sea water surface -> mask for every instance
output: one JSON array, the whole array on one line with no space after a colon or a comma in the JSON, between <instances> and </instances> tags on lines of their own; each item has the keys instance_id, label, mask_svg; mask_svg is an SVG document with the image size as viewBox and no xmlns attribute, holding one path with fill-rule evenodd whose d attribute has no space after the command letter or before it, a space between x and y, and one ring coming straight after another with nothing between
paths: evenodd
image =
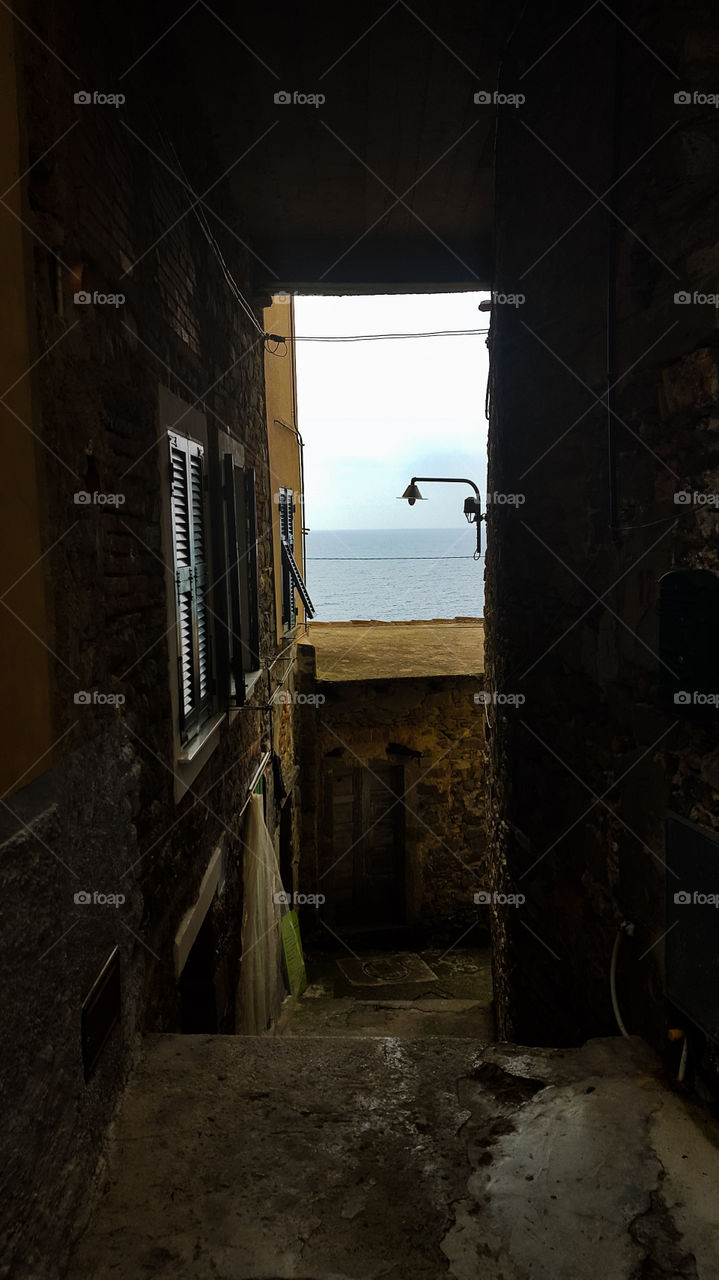
<instances>
[{"instance_id":1,"label":"sea water surface","mask_svg":"<svg viewBox=\"0 0 719 1280\"><path fill-rule=\"evenodd\" d=\"M475 561L476 529L465 524L449 529L312 531L307 536L306 582L319 621L343 621L353 619L400 620L483 616L484 594L484 557Z\"/></svg>"}]
</instances>

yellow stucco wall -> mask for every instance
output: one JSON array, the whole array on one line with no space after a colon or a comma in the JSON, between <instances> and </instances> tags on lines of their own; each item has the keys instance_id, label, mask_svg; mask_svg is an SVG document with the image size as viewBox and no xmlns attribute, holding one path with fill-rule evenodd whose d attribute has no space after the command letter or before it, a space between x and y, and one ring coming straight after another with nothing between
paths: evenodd
<instances>
[{"instance_id":1,"label":"yellow stucco wall","mask_svg":"<svg viewBox=\"0 0 719 1280\"><path fill-rule=\"evenodd\" d=\"M295 558L304 577L304 566L301 530L304 520L301 496L300 450L297 434L297 407L294 344L288 342L285 355L265 353L265 377L271 490L273 497L273 522L272 537L275 572L275 599L277 636L280 641L283 636L281 587L281 553L278 496L280 487L290 488L295 493ZM264 310L264 327L266 332L294 337L294 302L290 295L282 295L286 300L273 299L272 305ZM304 623L304 610L301 600L297 596L297 613L298 625Z\"/></svg>"},{"instance_id":2,"label":"yellow stucco wall","mask_svg":"<svg viewBox=\"0 0 719 1280\"><path fill-rule=\"evenodd\" d=\"M0 435L3 445L3 461L0 473L0 593L6 607L0 607L0 703L3 709L3 730L0 754L0 794L10 792L30 781L51 764L49 750L52 742L48 653L42 642L48 643L43 564L38 562L42 554L36 451L41 448L28 428L35 429L29 367L38 354L31 347L28 325L33 310L29 285L31 262L26 234L17 218L25 216L20 184L13 186L28 165L18 117L16 49L13 17L7 8L0 8L0 190L13 213L0 204L0 259L3 265L3 304L0 310L0 396Z\"/></svg>"}]
</instances>

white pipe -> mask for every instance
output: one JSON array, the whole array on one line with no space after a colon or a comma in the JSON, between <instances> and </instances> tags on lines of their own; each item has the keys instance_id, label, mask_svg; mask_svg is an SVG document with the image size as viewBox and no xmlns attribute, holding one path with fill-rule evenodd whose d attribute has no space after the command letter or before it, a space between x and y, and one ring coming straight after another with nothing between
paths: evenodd
<instances>
[{"instance_id":1,"label":"white pipe","mask_svg":"<svg viewBox=\"0 0 719 1280\"><path fill-rule=\"evenodd\" d=\"M266 750L249 784L246 798L244 803L237 816L237 822L242 817L249 804L258 782L271 758L271 750Z\"/></svg>"},{"instance_id":2,"label":"white pipe","mask_svg":"<svg viewBox=\"0 0 719 1280\"><path fill-rule=\"evenodd\" d=\"M629 1038L629 1033L626 1028L619 1009L616 988L616 972L617 962L622 933L626 932L631 935L635 926L625 921L619 927L615 940L612 952L610 970L610 989L612 1005L616 1021L622 1037Z\"/></svg>"}]
</instances>

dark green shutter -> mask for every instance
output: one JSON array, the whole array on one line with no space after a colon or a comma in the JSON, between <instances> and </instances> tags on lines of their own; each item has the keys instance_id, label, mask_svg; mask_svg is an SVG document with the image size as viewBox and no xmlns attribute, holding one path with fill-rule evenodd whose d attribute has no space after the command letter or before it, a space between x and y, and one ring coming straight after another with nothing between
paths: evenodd
<instances>
[{"instance_id":1,"label":"dark green shutter","mask_svg":"<svg viewBox=\"0 0 719 1280\"><path fill-rule=\"evenodd\" d=\"M257 532L254 470L241 468L230 454L226 453L223 460L226 542L229 633L228 638L228 659L230 678L228 694L231 702L240 703L244 700L244 676L260 668Z\"/></svg>"},{"instance_id":2,"label":"dark green shutter","mask_svg":"<svg viewBox=\"0 0 719 1280\"><path fill-rule=\"evenodd\" d=\"M280 520L282 591L282 615L284 629L291 629L295 626L297 617L295 589L301 597L307 618L314 617L314 609L303 578L294 556L294 521L295 507L292 490L281 488L279 492L279 514Z\"/></svg>"},{"instance_id":3,"label":"dark green shutter","mask_svg":"<svg viewBox=\"0 0 719 1280\"><path fill-rule=\"evenodd\" d=\"M247 584L246 602L247 608L247 644L250 669L257 670L260 666L259 590L258 535L256 500L256 479L254 469L248 468L244 473L245 527L247 540L246 546Z\"/></svg>"},{"instance_id":4,"label":"dark green shutter","mask_svg":"<svg viewBox=\"0 0 719 1280\"><path fill-rule=\"evenodd\" d=\"M296 610L294 588L291 574L288 567L286 554L287 548L294 549L294 511L292 497L292 491L282 487L279 492L279 506L281 553L282 594L282 617L284 629L292 629L296 621Z\"/></svg>"},{"instance_id":5,"label":"dark green shutter","mask_svg":"<svg viewBox=\"0 0 719 1280\"><path fill-rule=\"evenodd\" d=\"M295 560L293 552L288 544L282 543L283 569L288 581L292 602L292 626L296 620L296 611L294 601L294 592L297 591L302 600L307 618L311 619L314 615L314 608L305 583L299 568Z\"/></svg>"},{"instance_id":6,"label":"dark green shutter","mask_svg":"<svg viewBox=\"0 0 719 1280\"><path fill-rule=\"evenodd\" d=\"M230 701L241 702L244 694L243 625L241 602L242 588L241 560L242 554L237 495L237 468L231 453L225 453L223 461L223 474L225 509L227 590L228 604L228 647L229 684L228 693Z\"/></svg>"}]
</instances>

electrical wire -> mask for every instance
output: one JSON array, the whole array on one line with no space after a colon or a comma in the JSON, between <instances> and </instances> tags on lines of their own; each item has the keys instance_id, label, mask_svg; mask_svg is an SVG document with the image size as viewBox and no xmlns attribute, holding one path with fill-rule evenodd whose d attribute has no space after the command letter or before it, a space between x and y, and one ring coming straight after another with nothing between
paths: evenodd
<instances>
[{"instance_id":1,"label":"electrical wire","mask_svg":"<svg viewBox=\"0 0 719 1280\"><path fill-rule=\"evenodd\" d=\"M203 210L196 206L193 210L197 216L199 224L205 235L218 260L225 279L233 295L243 311L259 335L264 338L264 331L253 311L249 303L240 290L225 260L218 242L211 229Z\"/></svg>"},{"instance_id":2,"label":"electrical wire","mask_svg":"<svg viewBox=\"0 0 719 1280\"><path fill-rule=\"evenodd\" d=\"M287 336L268 333L261 326L250 304L241 291L225 259L218 241L212 230L196 193L190 183L174 144L164 128L160 127L159 131L178 168L184 184L194 199L192 208L202 231L217 259L226 282L237 302L257 332L264 340L265 350L271 355L283 357L287 355L288 343L302 341L327 342L347 342L459 336L471 336L489 333L488 328L410 333L397 333L346 335L297 335ZM267 344L275 342L274 349ZM284 348L280 356L280 347Z\"/></svg>"},{"instance_id":3,"label":"electrical wire","mask_svg":"<svg viewBox=\"0 0 719 1280\"><path fill-rule=\"evenodd\" d=\"M318 557L308 556L307 561L381 561L428 560L432 561L445 560L462 560L484 558L484 553L479 557L474 553L473 555L433 556L391 556L361 557L357 556L339 557Z\"/></svg>"},{"instance_id":4,"label":"electrical wire","mask_svg":"<svg viewBox=\"0 0 719 1280\"><path fill-rule=\"evenodd\" d=\"M187 189L193 195L195 202L191 208L205 236L218 261L227 285L244 313L258 333L264 340L265 350L270 354L281 358L287 355L288 343L302 341L331 342L347 342L455 336L470 336L489 333L489 328L412 333L398 333L347 335L297 335L287 336L268 333L263 330L248 301L243 294L233 276L198 198L188 178L173 142L163 129L164 141L172 155ZM267 344L275 342L274 349Z\"/></svg>"},{"instance_id":5,"label":"electrical wire","mask_svg":"<svg viewBox=\"0 0 719 1280\"><path fill-rule=\"evenodd\" d=\"M424 332L370 334L348 335L303 335L285 336L268 333L264 335L266 340L285 345L292 342L308 341L313 342L351 342L399 339L430 338L452 336L471 336L489 333L488 327L479 329L451 330Z\"/></svg>"},{"instance_id":6,"label":"electrical wire","mask_svg":"<svg viewBox=\"0 0 719 1280\"><path fill-rule=\"evenodd\" d=\"M174 144L163 129L165 144L172 153L186 187L195 200L192 209L203 232L220 265L224 277L233 295L243 311L261 337L266 336L249 303L242 293L233 276L226 262L219 244L210 227L204 210L199 203L200 199L190 184Z\"/></svg>"}]
</instances>

